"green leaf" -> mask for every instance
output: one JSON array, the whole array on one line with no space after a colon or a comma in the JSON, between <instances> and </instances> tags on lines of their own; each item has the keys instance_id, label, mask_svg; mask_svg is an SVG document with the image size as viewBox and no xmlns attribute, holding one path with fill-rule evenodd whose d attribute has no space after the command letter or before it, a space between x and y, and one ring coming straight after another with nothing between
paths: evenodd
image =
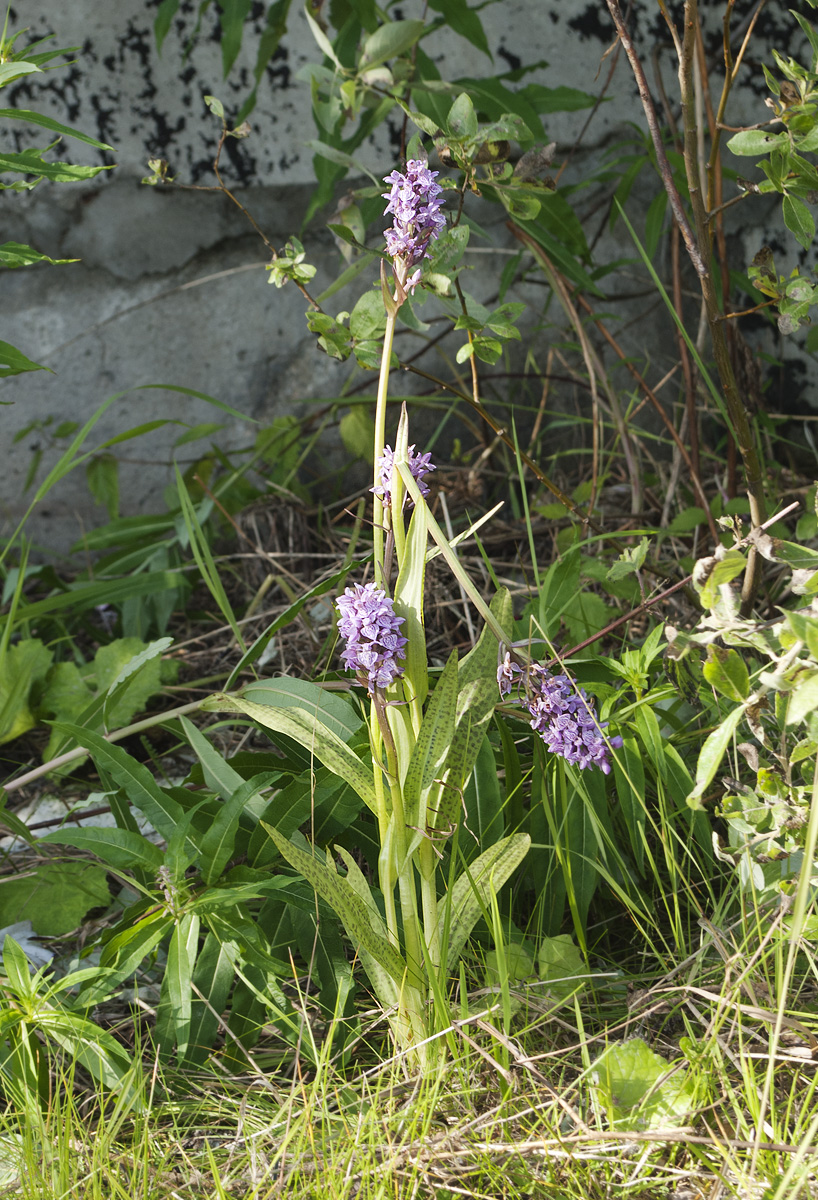
<instances>
[{"instance_id":1,"label":"green leaf","mask_svg":"<svg viewBox=\"0 0 818 1200\"><path fill-rule=\"evenodd\" d=\"M315 40L323 54L330 59L339 71L344 71L343 66L338 58L330 41L319 23L315 19L310 11L310 6L308 2L303 9L310 29Z\"/></svg>"},{"instance_id":2,"label":"green leaf","mask_svg":"<svg viewBox=\"0 0 818 1200\"><path fill-rule=\"evenodd\" d=\"M0 110L0 120L17 120L38 125L62 136L68 136L102 151L113 151L113 147L97 140L73 128L63 125L52 118L28 109L4 108Z\"/></svg>"},{"instance_id":3,"label":"green leaf","mask_svg":"<svg viewBox=\"0 0 818 1200\"><path fill-rule=\"evenodd\" d=\"M697 506L692 506L680 511L667 528L666 533L671 534L686 533L706 523L708 518L705 510Z\"/></svg>"},{"instance_id":4,"label":"green leaf","mask_svg":"<svg viewBox=\"0 0 818 1200\"><path fill-rule=\"evenodd\" d=\"M203 98L206 105L210 112L220 120L224 120L224 106L220 99L211 95L205 95Z\"/></svg>"},{"instance_id":5,"label":"green leaf","mask_svg":"<svg viewBox=\"0 0 818 1200\"><path fill-rule=\"evenodd\" d=\"M573 995L584 987L588 977L587 967L582 955L569 934L563 934L552 937L546 937L539 948L538 959L538 972L540 980L548 983L548 991L557 999L564 1000Z\"/></svg>"},{"instance_id":6,"label":"green leaf","mask_svg":"<svg viewBox=\"0 0 818 1200\"><path fill-rule=\"evenodd\" d=\"M500 957L496 950L490 951L485 956L486 971L485 976L485 987L495 987L502 986L503 974L507 977L509 984L514 985L532 977L535 973L534 957L528 945L512 942L504 946L504 962L501 970Z\"/></svg>"},{"instance_id":7,"label":"green leaf","mask_svg":"<svg viewBox=\"0 0 818 1200\"><path fill-rule=\"evenodd\" d=\"M54 1011L46 1012L41 1010L38 1016L38 1023L44 1035L58 1043L96 1080L106 1088L123 1093L126 1103L119 1102L124 1112L142 1105L141 1091L132 1086L135 1075L134 1064L127 1050L117 1042L113 1036L88 1019L71 1012L62 1013Z\"/></svg>"},{"instance_id":8,"label":"green leaf","mask_svg":"<svg viewBox=\"0 0 818 1200\"><path fill-rule=\"evenodd\" d=\"M96 504L105 506L110 520L116 519L119 515L119 488L118 461L113 454L104 454L91 458L86 467L86 477L89 488Z\"/></svg>"},{"instance_id":9,"label":"green leaf","mask_svg":"<svg viewBox=\"0 0 818 1200\"><path fill-rule=\"evenodd\" d=\"M46 262L53 265L60 265L80 261L76 259L53 259L24 244L13 242L8 242L0 245L0 266L7 268L15 268L28 266L41 262Z\"/></svg>"},{"instance_id":10,"label":"green leaf","mask_svg":"<svg viewBox=\"0 0 818 1200\"><path fill-rule=\"evenodd\" d=\"M222 942L215 933L209 931L196 961L192 979L192 1000L189 1039L185 1061L192 1065L203 1065L207 1059L218 1030L220 1017L226 1006L235 977L235 964L240 958L240 949L237 942Z\"/></svg>"},{"instance_id":11,"label":"green leaf","mask_svg":"<svg viewBox=\"0 0 818 1200\"><path fill-rule=\"evenodd\" d=\"M805 249L809 248L815 237L815 220L808 206L799 198L786 194L783 199L782 206L782 211L785 224Z\"/></svg>"},{"instance_id":12,"label":"green leaf","mask_svg":"<svg viewBox=\"0 0 818 1200\"><path fill-rule=\"evenodd\" d=\"M491 59L492 57L485 31L476 10L470 7L465 0L430 0L430 7L443 15L446 25L459 35L467 40Z\"/></svg>"},{"instance_id":13,"label":"green leaf","mask_svg":"<svg viewBox=\"0 0 818 1200\"><path fill-rule=\"evenodd\" d=\"M560 628L561 621L564 615L575 607L580 589L580 574L581 562L579 549L571 548L549 567L539 584L539 622L546 640L553 640Z\"/></svg>"},{"instance_id":14,"label":"green leaf","mask_svg":"<svg viewBox=\"0 0 818 1200\"><path fill-rule=\"evenodd\" d=\"M45 678L53 659L53 652L45 647L40 639L26 638L6 648L5 653L0 660L0 745L13 740L34 727L38 723L30 705L30 697L33 686Z\"/></svg>"},{"instance_id":15,"label":"green leaf","mask_svg":"<svg viewBox=\"0 0 818 1200\"><path fill-rule=\"evenodd\" d=\"M55 595L20 606L17 615L19 621L29 621L69 609L76 615L102 603L115 603L130 597L154 593L167 589L177 589L180 583L180 576L172 571L155 571L119 579L102 579L91 584L81 583ZM4 619L0 617L0 629Z\"/></svg>"},{"instance_id":16,"label":"green leaf","mask_svg":"<svg viewBox=\"0 0 818 1200\"><path fill-rule=\"evenodd\" d=\"M180 0L161 0L154 22L154 34L158 53L161 54L164 41L170 29L172 21L179 7Z\"/></svg>"},{"instance_id":17,"label":"green leaf","mask_svg":"<svg viewBox=\"0 0 818 1200\"><path fill-rule=\"evenodd\" d=\"M50 833L39 839L44 844L69 845L93 854L115 869L126 870L141 868L154 872L163 864L164 856L161 849L140 834L114 827L78 827L68 826Z\"/></svg>"},{"instance_id":18,"label":"green leaf","mask_svg":"<svg viewBox=\"0 0 818 1200\"><path fill-rule=\"evenodd\" d=\"M744 713L743 707L738 707L708 736L700 752L696 772L696 785L686 800L691 808L701 808L700 799L711 783L719 767L727 748Z\"/></svg>"},{"instance_id":19,"label":"green leaf","mask_svg":"<svg viewBox=\"0 0 818 1200\"><path fill-rule=\"evenodd\" d=\"M789 726L804 720L809 714L818 710L818 671L808 670L799 675L795 686L788 698L786 722Z\"/></svg>"},{"instance_id":20,"label":"green leaf","mask_svg":"<svg viewBox=\"0 0 818 1200\"><path fill-rule=\"evenodd\" d=\"M403 985L406 967L399 953L382 935L373 924L371 907L362 900L348 880L343 878L313 855L302 850L284 838L271 826L265 823L264 827L285 859L311 883L317 893L338 915L355 946L362 946L389 975L400 990Z\"/></svg>"},{"instance_id":21,"label":"green leaf","mask_svg":"<svg viewBox=\"0 0 818 1200\"><path fill-rule=\"evenodd\" d=\"M439 679L424 717L406 771L403 787L406 825L425 830L427 825L427 808L436 780L440 775L453 737L458 693L458 666L457 651L453 650Z\"/></svg>"},{"instance_id":22,"label":"green leaf","mask_svg":"<svg viewBox=\"0 0 818 1200\"><path fill-rule=\"evenodd\" d=\"M125 792L128 798L147 818L156 830L166 841L170 841L185 814L180 804L168 796L158 785L146 766L137 762L122 748L112 744L96 732L65 722L56 722L55 727L70 735L77 744L86 748L98 766L104 768Z\"/></svg>"},{"instance_id":23,"label":"green leaf","mask_svg":"<svg viewBox=\"0 0 818 1200\"><path fill-rule=\"evenodd\" d=\"M306 711L345 742L349 742L361 729L362 721L360 714L345 696L329 691L310 681L287 677L281 677L251 683L242 689L242 695L247 701L280 709L300 709Z\"/></svg>"},{"instance_id":24,"label":"green leaf","mask_svg":"<svg viewBox=\"0 0 818 1200\"><path fill-rule=\"evenodd\" d=\"M540 114L550 114L556 112L573 112L592 107L599 103L599 97L576 88L563 85L552 87L531 83L521 90L518 95L523 98Z\"/></svg>"},{"instance_id":25,"label":"green leaf","mask_svg":"<svg viewBox=\"0 0 818 1200\"><path fill-rule=\"evenodd\" d=\"M447 117L447 126L448 132L457 138L475 138L478 131L478 121L471 98L466 92L462 92L452 104Z\"/></svg>"},{"instance_id":26,"label":"green leaf","mask_svg":"<svg viewBox=\"0 0 818 1200\"><path fill-rule=\"evenodd\" d=\"M740 703L747 699L750 690L748 669L742 657L735 649L728 649L712 644L707 647L708 658L702 670L705 680L722 695L733 701Z\"/></svg>"},{"instance_id":27,"label":"green leaf","mask_svg":"<svg viewBox=\"0 0 818 1200\"><path fill-rule=\"evenodd\" d=\"M4 938L2 948L3 969L12 990L21 998L31 998L34 994L34 989L30 974L30 968L28 960L22 948L8 933Z\"/></svg>"},{"instance_id":28,"label":"green leaf","mask_svg":"<svg viewBox=\"0 0 818 1200\"><path fill-rule=\"evenodd\" d=\"M27 826L16 814L9 811L7 807L8 797L5 791L0 786L0 828L4 828L10 833L31 845L36 841L35 837L29 830Z\"/></svg>"},{"instance_id":29,"label":"green leaf","mask_svg":"<svg viewBox=\"0 0 818 1200\"><path fill-rule=\"evenodd\" d=\"M185 528L187 532L191 549L201 576L226 621L230 626L240 649L243 653L246 648L231 605L225 591L220 572L216 566L209 543L179 467L175 462L175 479Z\"/></svg>"},{"instance_id":30,"label":"green leaf","mask_svg":"<svg viewBox=\"0 0 818 1200\"><path fill-rule=\"evenodd\" d=\"M694 1083L680 1071L671 1072L670 1064L656 1054L639 1038L609 1047L593 1066L599 1080L598 1087L609 1114L609 1122L618 1130L645 1130L674 1128L684 1124L694 1102Z\"/></svg>"},{"instance_id":31,"label":"green leaf","mask_svg":"<svg viewBox=\"0 0 818 1200\"><path fill-rule=\"evenodd\" d=\"M269 786L276 777L276 772L261 773L244 783L224 802L212 824L198 840L201 856L202 872L206 885L212 885L219 879L233 853L241 816L247 807L258 794Z\"/></svg>"},{"instance_id":32,"label":"green leaf","mask_svg":"<svg viewBox=\"0 0 818 1200\"><path fill-rule=\"evenodd\" d=\"M299 707L287 708L274 708L250 702L242 697L217 694L203 702L202 708L207 711L235 712L243 713L265 727L292 738L332 771L350 785L373 812L378 812L372 773L337 734L325 725L316 712L310 712Z\"/></svg>"},{"instance_id":33,"label":"green leaf","mask_svg":"<svg viewBox=\"0 0 818 1200\"><path fill-rule=\"evenodd\" d=\"M711 609L718 603L720 597L719 588L728 583L742 572L746 566L746 558L740 549L718 549L714 557L698 561L694 570L693 579L694 586L699 593L700 601L703 607Z\"/></svg>"},{"instance_id":34,"label":"green leaf","mask_svg":"<svg viewBox=\"0 0 818 1200\"><path fill-rule=\"evenodd\" d=\"M220 21L222 29L221 46L222 52L223 76L226 79L237 57L241 47L244 23L250 13L254 0L219 0L220 16Z\"/></svg>"},{"instance_id":35,"label":"green leaf","mask_svg":"<svg viewBox=\"0 0 818 1200\"><path fill-rule=\"evenodd\" d=\"M174 448L178 448L193 442L207 437L211 437L221 431L225 427L223 423L211 422L204 422L191 427L174 441Z\"/></svg>"},{"instance_id":36,"label":"green leaf","mask_svg":"<svg viewBox=\"0 0 818 1200\"><path fill-rule=\"evenodd\" d=\"M612 754L612 762L617 795L628 829L630 842L636 865L640 875L644 875L644 866L646 839L645 834L646 815L645 804L645 773L639 746L633 737L625 737L622 748Z\"/></svg>"},{"instance_id":37,"label":"green leaf","mask_svg":"<svg viewBox=\"0 0 818 1200\"><path fill-rule=\"evenodd\" d=\"M363 164L353 156L328 143L314 139L305 141L304 145L312 150L314 154L349 170L353 170L358 174L367 175L379 187L381 181ZM348 240L350 244L360 248L360 239L355 238L353 232L345 226L331 225L328 227L339 236Z\"/></svg>"},{"instance_id":38,"label":"green leaf","mask_svg":"<svg viewBox=\"0 0 818 1200\"><path fill-rule=\"evenodd\" d=\"M668 199L667 193L663 188L654 198L650 205L646 216L645 235L645 248L650 259L654 258L660 242L666 214Z\"/></svg>"},{"instance_id":39,"label":"green leaf","mask_svg":"<svg viewBox=\"0 0 818 1200\"><path fill-rule=\"evenodd\" d=\"M16 348L5 342L0 341L0 378L12 376L31 371L46 370L53 374L52 369L43 365L35 363Z\"/></svg>"},{"instance_id":40,"label":"green leaf","mask_svg":"<svg viewBox=\"0 0 818 1200\"><path fill-rule=\"evenodd\" d=\"M372 926L378 936L384 940L388 940L388 933L382 917L365 877L357 863L350 853L341 846L334 847L347 868L347 883L366 906ZM397 1006L400 998L400 990L392 976L362 944L358 950L365 971L379 1000L387 1011Z\"/></svg>"},{"instance_id":41,"label":"green leaf","mask_svg":"<svg viewBox=\"0 0 818 1200\"><path fill-rule=\"evenodd\" d=\"M449 909L449 930L447 968L451 973L455 970L466 942L478 918L488 907L490 895L500 890L525 857L531 844L531 837L526 833L517 833L503 839L487 849L459 876L447 898L444 910Z\"/></svg>"},{"instance_id":42,"label":"green leaf","mask_svg":"<svg viewBox=\"0 0 818 1200\"><path fill-rule=\"evenodd\" d=\"M639 571L643 565L647 554L649 543L647 537L642 537L636 546L625 548L617 561L613 563L607 574L607 578L614 581L624 578Z\"/></svg>"},{"instance_id":43,"label":"green leaf","mask_svg":"<svg viewBox=\"0 0 818 1200\"><path fill-rule=\"evenodd\" d=\"M133 924L129 923L116 931L111 939L103 946L100 958L100 966L111 969L102 984L81 990L80 1001L85 1007L90 1008L99 1002L101 998L110 994L111 989L132 975L142 962L159 944L173 925L173 920L163 907Z\"/></svg>"},{"instance_id":44,"label":"green leaf","mask_svg":"<svg viewBox=\"0 0 818 1200\"><path fill-rule=\"evenodd\" d=\"M792 611L786 611L785 616L788 624L794 635L807 646L812 657L818 660L818 617Z\"/></svg>"},{"instance_id":45,"label":"green leaf","mask_svg":"<svg viewBox=\"0 0 818 1200\"><path fill-rule=\"evenodd\" d=\"M363 294L355 305L350 315L349 322L350 331L357 340L368 340L382 338L386 323L386 314L380 289L369 291Z\"/></svg>"},{"instance_id":46,"label":"green leaf","mask_svg":"<svg viewBox=\"0 0 818 1200\"><path fill-rule=\"evenodd\" d=\"M211 744L202 732L183 715L179 720L184 733L202 765L205 782L209 788L220 795L223 800L228 800L245 782L245 778L235 770Z\"/></svg>"},{"instance_id":47,"label":"green leaf","mask_svg":"<svg viewBox=\"0 0 818 1200\"><path fill-rule=\"evenodd\" d=\"M17 61L11 61L0 64L0 87L5 86L17 79L28 74L40 72L40 67L31 62Z\"/></svg>"},{"instance_id":48,"label":"green leaf","mask_svg":"<svg viewBox=\"0 0 818 1200\"><path fill-rule=\"evenodd\" d=\"M350 5L364 28L369 33L374 32L378 24L378 18L375 0L349 0Z\"/></svg>"},{"instance_id":49,"label":"green leaf","mask_svg":"<svg viewBox=\"0 0 818 1200\"><path fill-rule=\"evenodd\" d=\"M424 705L428 691L428 671L423 611L427 544L428 540L426 503L415 504L409 524L403 558L394 591L394 612L405 620L401 632L407 639L405 666L406 693L416 697L420 705Z\"/></svg>"},{"instance_id":50,"label":"green leaf","mask_svg":"<svg viewBox=\"0 0 818 1200\"><path fill-rule=\"evenodd\" d=\"M0 173L11 173L27 175L48 179L53 182L70 183L92 178L111 168L107 166L87 166L67 163L60 161L45 161L41 156L52 148L48 146L41 149L33 148L17 153L0 152Z\"/></svg>"},{"instance_id":51,"label":"green leaf","mask_svg":"<svg viewBox=\"0 0 818 1200\"><path fill-rule=\"evenodd\" d=\"M476 357L482 361L492 365L497 362L502 353L502 344L495 338L482 337L478 336L473 339L473 350Z\"/></svg>"},{"instance_id":52,"label":"green leaf","mask_svg":"<svg viewBox=\"0 0 818 1200\"><path fill-rule=\"evenodd\" d=\"M175 1042L179 1058L184 1058L189 1043L192 1009L192 996L191 981L198 949L199 917L196 913L186 912L179 919L174 928L170 943L160 996L155 1037L160 1055L167 1059Z\"/></svg>"},{"instance_id":53,"label":"green leaf","mask_svg":"<svg viewBox=\"0 0 818 1200\"><path fill-rule=\"evenodd\" d=\"M0 882L0 928L30 919L35 933L55 937L65 935L78 927L89 910L110 905L110 899L105 870L95 864L79 862L47 862L37 867L31 874L23 876L6 876Z\"/></svg>"},{"instance_id":54,"label":"green leaf","mask_svg":"<svg viewBox=\"0 0 818 1200\"><path fill-rule=\"evenodd\" d=\"M147 645L137 638L117 639L98 650L94 660L94 668L98 693L105 696L103 707L103 720L108 728L121 728L128 724L136 713L143 712L148 700L162 688L160 657L172 645L173 639L166 636Z\"/></svg>"},{"instance_id":55,"label":"green leaf","mask_svg":"<svg viewBox=\"0 0 818 1200\"><path fill-rule=\"evenodd\" d=\"M504 833L503 798L493 747L488 737L484 735L463 797L464 823L475 839L474 846L469 845L470 838L464 850L466 860L472 860L481 849L485 850L497 842Z\"/></svg>"},{"instance_id":56,"label":"green leaf","mask_svg":"<svg viewBox=\"0 0 818 1200\"><path fill-rule=\"evenodd\" d=\"M413 46L424 31L425 25L422 20L399 20L383 24L365 40L360 60L360 71L369 69L389 59L402 55Z\"/></svg>"},{"instance_id":57,"label":"green leaf","mask_svg":"<svg viewBox=\"0 0 818 1200\"><path fill-rule=\"evenodd\" d=\"M359 458L372 465L374 456L371 419L361 405L355 405L340 419L339 430L345 450L355 459Z\"/></svg>"},{"instance_id":58,"label":"green leaf","mask_svg":"<svg viewBox=\"0 0 818 1200\"><path fill-rule=\"evenodd\" d=\"M759 130L745 130L736 134L727 141L727 146L736 156L750 156L757 157L768 154L775 149L785 149L789 143L789 135L785 132L774 134Z\"/></svg>"},{"instance_id":59,"label":"green leaf","mask_svg":"<svg viewBox=\"0 0 818 1200\"><path fill-rule=\"evenodd\" d=\"M488 726L499 698L497 687L497 665L498 645L496 635L485 625L477 644L459 665L458 674L459 685L454 733L444 767L444 784L437 813L431 814L431 826L443 832L450 831L461 805L460 795L473 769ZM507 643L512 640L513 617L510 593L502 587L492 599L490 609L505 633Z\"/></svg>"}]
</instances>

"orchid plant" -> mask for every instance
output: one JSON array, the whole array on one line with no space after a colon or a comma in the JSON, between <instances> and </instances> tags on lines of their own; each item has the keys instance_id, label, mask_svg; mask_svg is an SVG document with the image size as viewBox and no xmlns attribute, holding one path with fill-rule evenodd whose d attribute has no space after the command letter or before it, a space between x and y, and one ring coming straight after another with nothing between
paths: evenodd
<instances>
[{"instance_id":1,"label":"orchid plant","mask_svg":"<svg viewBox=\"0 0 818 1200\"><path fill-rule=\"evenodd\" d=\"M576 765L610 771L609 748L622 742L607 739L594 713L593 701L564 674L553 675L513 649L511 600L501 588L489 606L472 583L428 505L431 458L410 445L405 405L393 446L386 442L387 395L395 323L401 305L421 282L424 259L446 225L436 175L423 160L409 160L404 173L390 173L387 210L394 222L385 235L391 272L382 265L381 280L386 320L375 414L373 504L373 580L352 585L337 599L338 633L343 642L342 661L368 698L366 760L356 753L318 705L314 710L264 707L246 696L214 696L204 707L245 713L277 732L292 737L355 790L374 814L379 836L377 886L371 886L349 850L335 846L346 872L340 873L330 852L320 858L314 845L289 839L271 823L264 826L282 856L338 914L357 950L372 988L387 1014L398 1047L425 1068L437 1061L448 984L478 918L491 910L494 896L524 859L530 844L529 834L515 831L488 846L469 863L457 849L464 793L497 703L515 690L548 748ZM461 662L453 651L430 693L423 606L426 562L441 553L485 622L482 635Z\"/></svg>"}]
</instances>

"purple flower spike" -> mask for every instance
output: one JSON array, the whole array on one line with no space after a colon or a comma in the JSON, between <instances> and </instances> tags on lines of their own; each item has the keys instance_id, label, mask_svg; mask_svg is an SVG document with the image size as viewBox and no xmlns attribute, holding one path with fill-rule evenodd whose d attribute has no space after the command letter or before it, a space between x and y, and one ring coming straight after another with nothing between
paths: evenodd
<instances>
[{"instance_id":1,"label":"purple flower spike","mask_svg":"<svg viewBox=\"0 0 818 1200\"><path fill-rule=\"evenodd\" d=\"M388 506L391 501L391 482L394 470L394 452L388 444L384 448L383 455L376 460L376 474L377 484L370 490L380 497L384 506ZM423 479L426 474L436 469L435 465L431 463L431 453L422 454L415 454L415 445L408 447L408 464L412 475L417 482L420 493L424 498L429 495L430 489Z\"/></svg>"},{"instance_id":2,"label":"purple flower spike","mask_svg":"<svg viewBox=\"0 0 818 1200\"><path fill-rule=\"evenodd\" d=\"M412 292L420 279L420 269L410 274L411 269L419 264L427 254L430 241L436 239L445 226L445 217L441 211L441 188L435 181L439 172L431 172L424 160L408 160L405 175L395 170L383 180L391 185L391 191L382 195L389 200L384 213L393 213L393 226L385 232L388 253L393 259L402 263L405 276L404 287Z\"/></svg>"},{"instance_id":3,"label":"purple flower spike","mask_svg":"<svg viewBox=\"0 0 818 1200\"><path fill-rule=\"evenodd\" d=\"M341 655L347 670L355 672L363 682L367 683L370 693L376 688L385 688L403 674L403 665L398 660L404 660L407 640L397 632L404 619L395 614L392 601L374 582L364 585L356 584L346 590L336 601L339 614L338 631L347 644Z\"/></svg>"},{"instance_id":4,"label":"purple flower spike","mask_svg":"<svg viewBox=\"0 0 818 1200\"><path fill-rule=\"evenodd\" d=\"M540 664L531 664L526 674L526 689L521 700L529 712L531 728L542 738L549 750L582 769L596 766L607 775L612 769L609 754L611 748L620 748L624 742L621 736L606 739L602 733L608 724L597 722L594 701L565 674L551 675ZM521 669L508 652L498 670L498 683L502 697L509 696L516 677L522 675Z\"/></svg>"}]
</instances>

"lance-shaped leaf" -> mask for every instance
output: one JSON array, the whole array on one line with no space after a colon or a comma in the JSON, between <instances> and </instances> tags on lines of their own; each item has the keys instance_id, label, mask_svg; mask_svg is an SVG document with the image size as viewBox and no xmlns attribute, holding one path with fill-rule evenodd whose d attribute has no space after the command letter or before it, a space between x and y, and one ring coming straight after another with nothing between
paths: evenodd
<instances>
[{"instance_id":1,"label":"lance-shaped leaf","mask_svg":"<svg viewBox=\"0 0 818 1200\"><path fill-rule=\"evenodd\" d=\"M316 712L295 707L276 708L251 702L239 696L218 694L208 698L201 707L209 711L243 713L267 728L291 738L312 754L329 769L350 785L373 812L378 812L372 773L339 736L323 724Z\"/></svg>"},{"instance_id":2,"label":"lance-shaped leaf","mask_svg":"<svg viewBox=\"0 0 818 1200\"><path fill-rule=\"evenodd\" d=\"M43 1033L62 1047L98 1081L104 1086L120 1093L124 1101L124 1111L134 1108L141 1109L144 1099L141 1089L135 1081L138 1076L129 1052L109 1033L90 1020L77 1014L43 1006L38 1017L38 1023Z\"/></svg>"},{"instance_id":3,"label":"lance-shaped leaf","mask_svg":"<svg viewBox=\"0 0 818 1200\"><path fill-rule=\"evenodd\" d=\"M175 1043L180 1058L184 1058L189 1043L192 1006L191 979L197 955L200 920L198 914L187 912L180 917L174 929L170 942L157 1015L156 1034L157 1044L160 1054L167 1057Z\"/></svg>"},{"instance_id":4,"label":"lance-shaped leaf","mask_svg":"<svg viewBox=\"0 0 818 1200\"><path fill-rule=\"evenodd\" d=\"M347 869L347 883L366 906L374 930L386 941L388 937L385 925L362 871L350 853L342 847L336 845L335 849L342 859ZM392 977L365 947L362 943L358 948L362 964L377 996L384 1008L388 1009L398 1006L400 991Z\"/></svg>"},{"instance_id":5,"label":"lance-shaped leaf","mask_svg":"<svg viewBox=\"0 0 818 1200\"><path fill-rule=\"evenodd\" d=\"M238 942L223 943L214 932L209 932L197 960L192 979L192 1002L190 1030L186 1061L193 1065L204 1065L218 1030L220 1016L225 1008L235 979L235 962L241 958Z\"/></svg>"},{"instance_id":6,"label":"lance-shaped leaf","mask_svg":"<svg viewBox=\"0 0 818 1200\"><path fill-rule=\"evenodd\" d=\"M459 686L454 733L444 767L444 783L437 812L431 822L434 828L443 832L450 830L455 821L462 789L474 766L488 725L499 697L497 682L498 642L492 630L485 626L476 646L460 663L458 672ZM512 638L512 603L509 591L502 587L491 601L491 610L498 623L505 630L508 643Z\"/></svg>"},{"instance_id":7,"label":"lance-shaped leaf","mask_svg":"<svg viewBox=\"0 0 818 1200\"><path fill-rule=\"evenodd\" d=\"M487 909L491 893L499 891L526 855L531 843L531 837L525 833L517 833L503 839L482 853L463 873L456 881L449 895L447 906L450 914L447 961L448 971L454 971L466 942L481 912Z\"/></svg>"},{"instance_id":8,"label":"lance-shaped leaf","mask_svg":"<svg viewBox=\"0 0 818 1200\"><path fill-rule=\"evenodd\" d=\"M743 706L735 709L713 730L704 743L699 755L696 774L696 785L687 798L689 807L697 809L702 807L701 798L713 780L729 744L745 711Z\"/></svg>"},{"instance_id":9,"label":"lance-shaped leaf","mask_svg":"<svg viewBox=\"0 0 818 1200\"><path fill-rule=\"evenodd\" d=\"M427 803L435 811L439 806L440 776L453 736L458 693L458 669L457 652L453 651L440 677L425 715L409 762L403 786L406 825L425 830Z\"/></svg>"},{"instance_id":10,"label":"lance-shaped leaf","mask_svg":"<svg viewBox=\"0 0 818 1200\"><path fill-rule=\"evenodd\" d=\"M136 761L122 748L112 744L99 734L67 722L54 722L53 727L61 732L68 734L79 746L83 746L91 755L98 767L105 769L125 792L132 804L140 810L165 840L170 841L184 815L184 808L161 789L146 766Z\"/></svg>"},{"instance_id":11,"label":"lance-shaped leaf","mask_svg":"<svg viewBox=\"0 0 818 1200\"><path fill-rule=\"evenodd\" d=\"M361 727L361 716L347 697L327 690L311 682L294 678L275 678L257 681L241 689L242 696L252 702L276 708L300 708L316 715L325 726L334 732L345 742L349 742Z\"/></svg>"},{"instance_id":12,"label":"lance-shaped leaf","mask_svg":"<svg viewBox=\"0 0 818 1200\"><path fill-rule=\"evenodd\" d=\"M379 932L373 922L371 909L360 897L350 882L317 858L301 849L285 838L269 824L262 823L283 857L311 883L317 893L338 915L355 946L365 949L401 989L406 971L406 965L398 952Z\"/></svg>"},{"instance_id":13,"label":"lance-shaped leaf","mask_svg":"<svg viewBox=\"0 0 818 1200\"><path fill-rule=\"evenodd\" d=\"M428 688L426 643L423 619L423 601L427 538L427 507L423 499L414 509L408 528L401 566L395 588L394 608L397 615L404 618L405 623L400 632L407 640L404 676L407 699L416 696L420 704L424 703Z\"/></svg>"},{"instance_id":14,"label":"lance-shaped leaf","mask_svg":"<svg viewBox=\"0 0 818 1200\"><path fill-rule=\"evenodd\" d=\"M156 871L162 865L164 858L162 850L139 833L113 827L75 827L67 826L42 837L41 842L69 845L92 853L115 869L128 870L139 868Z\"/></svg>"}]
</instances>

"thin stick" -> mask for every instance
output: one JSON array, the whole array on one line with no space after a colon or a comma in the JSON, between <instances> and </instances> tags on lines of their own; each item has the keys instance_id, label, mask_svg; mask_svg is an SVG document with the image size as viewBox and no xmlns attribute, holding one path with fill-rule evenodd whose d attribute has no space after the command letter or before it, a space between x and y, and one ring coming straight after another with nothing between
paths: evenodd
<instances>
[{"instance_id":1,"label":"thin stick","mask_svg":"<svg viewBox=\"0 0 818 1200\"><path fill-rule=\"evenodd\" d=\"M201 706L202 701L197 701L142 720L117 731L104 735L106 740L113 743L180 716L197 711ZM3 785L3 790L7 793L15 790L65 765L89 754L88 748L78 747L55 758Z\"/></svg>"},{"instance_id":2,"label":"thin stick","mask_svg":"<svg viewBox=\"0 0 818 1200\"><path fill-rule=\"evenodd\" d=\"M618 0L606 0L619 37L629 61L636 81L656 155L659 171L669 198L674 217L678 225L690 258L698 275L703 278L709 273L702 256L693 231L688 221L681 198L673 180L672 170L667 158L657 117L644 72L624 22Z\"/></svg>"}]
</instances>

